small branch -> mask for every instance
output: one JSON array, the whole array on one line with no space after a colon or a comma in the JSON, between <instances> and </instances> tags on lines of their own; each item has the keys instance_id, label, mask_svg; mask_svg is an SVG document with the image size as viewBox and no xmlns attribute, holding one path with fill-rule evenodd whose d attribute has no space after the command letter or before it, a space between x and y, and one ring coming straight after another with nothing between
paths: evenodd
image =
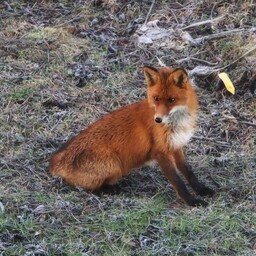
<instances>
[{"instance_id":1,"label":"small branch","mask_svg":"<svg viewBox=\"0 0 256 256\"><path fill-rule=\"evenodd\" d=\"M216 72L218 72L222 69L221 68L217 68L206 66L196 66L196 67L189 71L189 76L193 77L196 76L206 76Z\"/></svg>"},{"instance_id":2,"label":"small branch","mask_svg":"<svg viewBox=\"0 0 256 256\"><path fill-rule=\"evenodd\" d=\"M244 124L250 126L256 127L256 124L254 123L249 122L245 121L239 121L240 124Z\"/></svg>"},{"instance_id":3,"label":"small branch","mask_svg":"<svg viewBox=\"0 0 256 256\"><path fill-rule=\"evenodd\" d=\"M164 67L166 67L165 63L160 59L156 56L157 60L158 60L159 66Z\"/></svg>"},{"instance_id":4,"label":"small branch","mask_svg":"<svg viewBox=\"0 0 256 256\"><path fill-rule=\"evenodd\" d=\"M237 62L238 61L243 58L250 53L255 50L256 50L256 46L253 47L246 52L238 58L232 62L225 66L220 69L225 69L230 66Z\"/></svg>"},{"instance_id":5,"label":"small branch","mask_svg":"<svg viewBox=\"0 0 256 256\"><path fill-rule=\"evenodd\" d=\"M251 29L237 29L226 31L225 31L218 33L197 38L192 41L192 45L197 45L205 41L208 41L219 38L234 34L238 33L247 32L254 32L256 31L256 27L252 27Z\"/></svg>"},{"instance_id":6,"label":"small branch","mask_svg":"<svg viewBox=\"0 0 256 256\"><path fill-rule=\"evenodd\" d=\"M153 0L148 13L145 20L144 25L146 25L151 12L155 3L155 0Z\"/></svg>"},{"instance_id":7,"label":"small branch","mask_svg":"<svg viewBox=\"0 0 256 256\"><path fill-rule=\"evenodd\" d=\"M197 66L193 69L189 71L189 75L192 76L208 75L213 73L218 72L227 68L239 61L239 60L243 58L250 53L256 50L256 46L254 46L239 57L235 60L227 65L222 67L217 67L201 66Z\"/></svg>"},{"instance_id":8,"label":"small branch","mask_svg":"<svg viewBox=\"0 0 256 256\"><path fill-rule=\"evenodd\" d=\"M179 24L179 22L175 14L171 8L170 10L177 24Z\"/></svg>"},{"instance_id":9,"label":"small branch","mask_svg":"<svg viewBox=\"0 0 256 256\"><path fill-rule=\"evenodd\" d=\"M214 63L210 62L200 59L193 57L189 56L187 57L176 61L176 63L180 64L187 61L192 61L202 64L210 66L215 66L219 63Z\"/></svg>"},{"instance_id":10,"label":"small branch","mask_svg":"<svg viewBox=\"0 0 256 256\"><path fill-rule=\"evenodd\" d=\"M219 21L224 18L224 14L223 16L218 17L214 19L209 19L207 20L194 23L183 28L183 30L184 30L194 27L203 25L211 23L214 23Z\"/></svg>"},{"instance_id":11,"label":"small branch","mask_svg":"<svg viewBox=\"0 0 256 256\"><path fill-rule=\"evenodd\" d=\"M226 147L230 147L230 144L227 142L221 141L217 141L216 139L204 137L198 136L193 136L193 139L199 140L203 140L210 141L221 146Z\"/></svg>"}]
</instances>

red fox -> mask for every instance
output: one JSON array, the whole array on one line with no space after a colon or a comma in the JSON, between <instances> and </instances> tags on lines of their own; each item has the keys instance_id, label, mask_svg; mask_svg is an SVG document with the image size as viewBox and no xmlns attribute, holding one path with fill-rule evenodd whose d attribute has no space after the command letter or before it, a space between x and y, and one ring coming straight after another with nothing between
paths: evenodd
<instances>
[{"instance_id":1,"label":"red fox","mask_svg":"<svg viewBox=\"0 0 256 256\"><path fill-rule=\"evenodd\" d=\"M188 143L193 134L196 122L196 114L198 107L198 103L196 94L191 85L187 74L185 70L181 68L175 69L168 67L158 69L147 66L143 68L147 86L147 99L137 103L124 107L109 114L97 121L79 134L73 138L54 154L50 162L50 172L54 175L62 177L65 181L72 185L79 186L91 191L99 189L102 185L106 184L110 185L114 184L133 169L153 160L157 162L181 199L191 206L208 205L205 201L195 197L188 192L185 184L178 174L178 170L185 177L195 192L201 196L211 195L215 192L198 181L186 159L182 148Z\"/></svg>"}]
</instances>

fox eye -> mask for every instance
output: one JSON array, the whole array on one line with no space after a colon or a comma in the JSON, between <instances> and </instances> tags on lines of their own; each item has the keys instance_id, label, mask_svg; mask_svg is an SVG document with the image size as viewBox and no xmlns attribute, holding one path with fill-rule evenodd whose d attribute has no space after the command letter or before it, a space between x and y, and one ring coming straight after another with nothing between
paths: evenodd
<instances>
[{"instance_id":1,"label":"fox eye","mask_svg":"<svg viewBox=\"0 0 256 256\"><path fill-rule=\"evenodd\" d=\"M155 96L153 97L154 99L154 101L159 101L159 97Z\"/></svg>"},{"instance_id":2,"label":"fox eye","mask_svg":"<svg viewBox=\"0 0 256 256\"><path fill-rule=\"evenodd\" d=\"M175 101L175 99L173 98L169 98L167 99L169 103L171 103Z\"/></svg>"}]
</instances>

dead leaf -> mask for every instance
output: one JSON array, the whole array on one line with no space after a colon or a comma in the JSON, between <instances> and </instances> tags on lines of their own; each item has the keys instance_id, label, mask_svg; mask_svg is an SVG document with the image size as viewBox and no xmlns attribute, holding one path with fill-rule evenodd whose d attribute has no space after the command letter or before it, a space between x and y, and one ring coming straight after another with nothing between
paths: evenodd
<instances>
[{"instance_id":1,"label":"dead leaf","mask_svg":"<svg viewBox=\"0 0 256 256\"><path fill-rule=\"evenodd\" d=\"M223 72L218 74L219 77L223 82L226 88L230 93L235 94L235 88L232 82L227 74L228 73Z\"/></svg>"}]
</instances>

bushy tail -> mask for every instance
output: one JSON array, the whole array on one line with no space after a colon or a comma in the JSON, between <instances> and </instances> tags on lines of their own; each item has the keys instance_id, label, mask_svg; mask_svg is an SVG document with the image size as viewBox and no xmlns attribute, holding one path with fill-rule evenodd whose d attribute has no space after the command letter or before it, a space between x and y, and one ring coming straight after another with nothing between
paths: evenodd
<instances>
[{"instance_id":1,"label":"bushy tail","mask_svg":"<svg viewBox=\"0 0 256 256\"><path fill-rule=\"evenodd\" d=\"M61 174L65 168L65 164L63 160L65 155L64 151L60 151L60 152L55 153L52 157L50 161L49 168L50 172L55 176L62 176Z\"/></svg>"}]
</instances>

